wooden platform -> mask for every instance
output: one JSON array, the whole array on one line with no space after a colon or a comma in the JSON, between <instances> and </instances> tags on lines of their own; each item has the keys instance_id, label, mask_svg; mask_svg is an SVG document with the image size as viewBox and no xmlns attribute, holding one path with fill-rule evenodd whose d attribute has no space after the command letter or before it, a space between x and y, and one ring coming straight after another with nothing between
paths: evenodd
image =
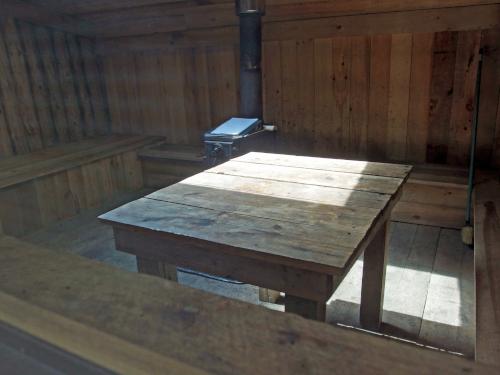
<instances>
[{"instance_id":1,"label":"wooden platform","mask_svg":"<svg viewBox=\"0 0 500 375\"><path fill-rule=\"evenodd\" d=\"M447 354L349 330L341 329L295 316L273 312L263 308L205 293L154 277L125 272L66 253L50 251L4 236L0 242L0 320L95 364L120 373L150 374L166 372L188 374L254 374L257 368L260 374L330 374L334 372L356 374L369 372L373 374L401 373L412 374L492 373L498 370Z\"/></svg>"},{"instance_id":2,"label":"wooden platform","mask_svg":"<svg viewBox=\"0 0 500 375\"><path fill-rule=\"evenodd\" d=\"M402 223L392 223L390 231L389 252L382 332L386 334L407 339L422 344L462 353L469 357L474 356L474 268L473 253L461 243L459 231ZM63 249L131 271L137 272L135 257L115 251L112 229L97 222L96 216L148 192L142 191L135 194L130 194L109 203L101 209L90 210L83 215L55 224L49 228L26 237L28 241L64 251ZM362 261L358 260L328 303L326 319L328 323L359 327L359 308L361 285ZM262 304L271 309L283 310L283 306L260 302L258 298L258 287L246 284L231 284L179 272L179 283L255 304Z\"/></svg>"}]
</instances>

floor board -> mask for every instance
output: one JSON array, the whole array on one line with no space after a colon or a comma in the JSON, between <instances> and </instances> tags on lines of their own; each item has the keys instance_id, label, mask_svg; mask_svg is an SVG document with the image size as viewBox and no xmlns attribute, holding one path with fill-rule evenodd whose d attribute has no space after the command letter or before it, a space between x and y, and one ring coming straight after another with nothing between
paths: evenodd
<instances>
[{"instance_id":1,"label":"floor board","mask_svg":"<svg viewBox=\"0 0 500 375\"><path fill-rule=\"evenodd\" d=\"M455 230L393 222L390 228L390 234L382 332L386 334L422 344L472 356L474 351L474 305L473 252L461 243L459 232ZM137 272L135 257L115 250L111 228L98 222L96 216L146 193L142 191L134 195L123 196L109 203L103 208L89 211L84 214L57 224L26 237L26 240L62 251L71 251L90 258L105 262L129 271ZM327 323L359 327L359 309L363 260L359 259L329 301L327 311ZM179 282L200 289L253 303L259 303L277 310L283 310L283 306L259 302L257 287L251 285L227 283L190 274L179 272Z\"/></svg>"}]
</instances>

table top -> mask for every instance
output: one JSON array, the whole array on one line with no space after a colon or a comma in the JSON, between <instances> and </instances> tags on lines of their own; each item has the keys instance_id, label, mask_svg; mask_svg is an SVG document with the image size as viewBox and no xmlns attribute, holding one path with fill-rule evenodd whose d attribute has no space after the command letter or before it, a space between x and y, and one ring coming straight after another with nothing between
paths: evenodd
<instances>
[{"instance_id":1,"label":"table top","mask_svg":"<svg viewBox=\"0 0 500 375\"><path fill-rule=\"evenodd\" d=\"M104 214L99 218L104 222L147 232L162 233L189 238L197 241L220 244L239 252L243 255L278 262L282 259L291 260L307 269L336 270L346 268L364 248L374 227L381 221L386 220L412 167L405 165L251 152L203 172Z\"/></svg>"}]
</instances>

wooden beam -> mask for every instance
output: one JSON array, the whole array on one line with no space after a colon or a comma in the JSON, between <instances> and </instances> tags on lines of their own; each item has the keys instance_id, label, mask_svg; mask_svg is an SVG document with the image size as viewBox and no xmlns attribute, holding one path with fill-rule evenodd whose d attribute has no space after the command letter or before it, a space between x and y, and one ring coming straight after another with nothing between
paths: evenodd
<instances>
[{"instance_id":1,"label":"wooden beam","mask_svg":"<svg viewBox=\"0 0 500 375\"><path fill-rule=\"evenodd\" d=\"M97 12L103 12L136 7L143 7L151 5L165 4L182 2L182 0L122 0L118 1L114 0L25 0L29 3L42 6L49 9L67 14L79 14Z\"/></svg>"},{"instance_id":2,"label":"wooden beam","mask_svg":"<svg viewBox=\"0 0 500 375\"><path fill-rule=\"evenodd\" d=\"M2 0L0 3L0 20L8 18L13 18L24 21L30 22L37 25L49 27L62 31L83 36L92 36L91 29L87 23L78 17L54 12L43 7L23 2L19 0Z\"/></svg>"},{"instance_id":3,"label":"wooden beam","mask_svg":"<svg viewBox=\"0 0 500 375\"><path fill-rule=\"evenodd\" d=\"M469 7L461 7L442 9L408 11L361 15L333 17L290 21L265 23L263 29L263 40L265 41L313 38L325 38L337 36L346 36L384 34L432 32L464 30L489 29L500 26L500 4Z\"/></svg>"},{"instance_id":4,"label":"wooden beam","mask_svg":"<svg viewBox=\"0 0 500 375\"><path fill-rule=\"evenodd\" d=\"M93 26L94 34L99 37L113 37L131 35L140 35L212 27L233 26L238 24L233 1L222 0L208 3L193 3L189 1L168 1L142 6L143 2L138 2L139 7L117 7L111 11L98 11L81 16ZM418 1L399 1L391 0L372 2L368 4L364 1L332 1L296 3L289 0L284 5L278 0L275 2L271 1L267 6L264 22L270 22L331 16L357 15L431 9L436 8L452 8L460 6L470 6L496 3L496 0L450 0L438 1L434 0ZM53 10L57 9L53 4Z\"/></svg>"},{"instance_id":5,"label":"wooden beam","mask_svg":"<svg viewBox=\"0 0 500 375\"><path fill-rule=\"evenodd\" d=\"M235 6L233 2L220 4L194 5L184 2L153 6L141 8L125 9L111 12L88 14L84 19L88 22L93 25L93 34L98 37L105 38L140 35L216 27L234 26L238 25L239 21L235 13Z\"/></svg>"},{"instance_id":6,"label":"wooden beam","mask_svg":"<svg viewBox=\"0 0 500 375\"><path fill-rule=\"evenodd\" d=\"M437 32L451 30L489 29L500 26L500 4L466 7L459 7L428 10L420 10L345 16L274 22L268 22L265 17L263 28L263 41L269 41L346 36L402 33ZM174 50L180 48L191 48L201 46L225 46L238 44L238 27L234 25L221 27L211 27L174 32L128 37L99 39L98 52L102 54L118 53L129 50L141 51L154 50ZM193 23L190 27L198 27L203 24Z\"/></svg>"},{"instance_id":7,"label":"wooden beam","mask_svg":"<svg viewBox=\"0 0 500 375\"><path fill-rule=\"evenodd\" d=\"M266 0L266 13L265 20L269 22L281 20L302 19L335 16L356 15L406 11L448 8L494 4L498 3L498 0L394 0L382 0L374 1L352 0L341 0L329 1L307 0L296 1L292 0Z\"/></svg>"},{"instance_id":8,"label":"wooden beam","mask_svg":"<svg viewBox=\"0 0 500 375\"><path fill-rule=\"evenodd\" d=\"M193 30L179 32L129 37L106 39L97 39L97 53L101 55L119 54L128 51L142 52L147 51L157 52L158 51L174 51L180 48L213 47L223 47L239 45L239 31L237 26L230 26L228 27L223 27Z\"/></svg>"}]
</instances>

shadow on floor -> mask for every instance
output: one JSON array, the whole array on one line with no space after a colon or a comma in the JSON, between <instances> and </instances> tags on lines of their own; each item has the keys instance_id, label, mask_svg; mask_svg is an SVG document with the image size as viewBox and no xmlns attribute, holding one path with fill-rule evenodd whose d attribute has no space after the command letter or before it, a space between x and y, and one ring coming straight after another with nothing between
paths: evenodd
<instances>
[{"instance_id":1,"label":"shadow on floor","mask_svg":"<svg viewBox=\"0 0 500 375\"><path fill-rule=\"evenodd\" d=\"M474 358L474 347L468 344L464 342L471 340L463 334L461 327L454 326L427 320L418 317L391 311L383 310L383 323L378 333L395 338L407 340L421 345L448 351L448 352L459 353L470 358ZM336 324L349 327L360 328L359 317L360 304L339 300L334 300L329 303L327 310L327 322L330 324ZM426 335L426 332L432 332L432 335ZM464 348L469 348L469 350L464 350Z\"/></svg>"}]
</instances>

